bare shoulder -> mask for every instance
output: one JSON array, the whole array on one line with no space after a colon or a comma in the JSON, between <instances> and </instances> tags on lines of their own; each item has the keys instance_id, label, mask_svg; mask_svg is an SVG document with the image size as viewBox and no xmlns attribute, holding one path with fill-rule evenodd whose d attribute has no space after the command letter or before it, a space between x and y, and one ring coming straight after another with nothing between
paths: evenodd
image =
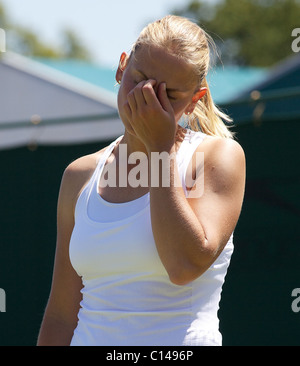
<instances>
[{"instance_id":1,"label":"bare shoulder","mask_svg":"<svg viewBox=\"0 0 300 366\"><path fill-rule=\"evenodd\" d=\"M244 152L242 147L235 139L212 137L208 136L198 148L200 151L204 152L204 166L206 179L210 179L215 191L225 187L229 188L237 185L244 186L245 178L246 161Z\"/></svg>"},{"instance_id":2,"label":"bare shoulder","mask_svg":"<svg viewBox=\"0 0 300 366\"><path fill-rule=\"evenodd\" d=\"M75 203L83 188L88 182L92 176L102 155L106 148L105 148L97 152L83 156L77 159L68 165L65 170L62 178L61 187L61 193L69 200L73 201Z\"/></svg>"},{"instance_id":3,"label":"bare shoulder","mask_svg":"<svg viewBox=\"0 0 300 366\"><path fill-rule=\"evenodd\" d=\"M236 163L245 161L245 155L242 147L236 140L228 138L221 138L217 137L207 136L203 143L198 147L204 149L206 154L209 161L214 162L218 162L233 161L233 163Z\"/></svg>"}]
</instances>

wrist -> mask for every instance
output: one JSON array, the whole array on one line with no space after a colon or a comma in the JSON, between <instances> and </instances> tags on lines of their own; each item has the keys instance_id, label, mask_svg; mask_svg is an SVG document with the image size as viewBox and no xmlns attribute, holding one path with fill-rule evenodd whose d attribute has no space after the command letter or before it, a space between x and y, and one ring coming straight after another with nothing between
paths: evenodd
<instances>
[{"instance_id":1,"label":"wrist","mask_svg":"<svg viewBox=\"0 0 300 366\"><path fill-rule=\"evenodd\" d=\"M156 151L151 151L148 156L149 156L149 170L150 184L151 188L163 188L161 187L169 188L173 187L175 180L174 181L176 162L176 151L174 146L169 148L165 147L160 149L156 149Z\"/></svg>"}]
</instances>

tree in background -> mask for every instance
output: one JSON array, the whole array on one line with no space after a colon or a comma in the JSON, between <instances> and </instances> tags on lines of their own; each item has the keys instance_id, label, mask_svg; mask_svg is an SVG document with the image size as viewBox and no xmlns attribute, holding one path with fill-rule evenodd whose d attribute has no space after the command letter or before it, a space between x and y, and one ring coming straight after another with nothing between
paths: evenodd
<instances>
[{"instance_id":1,"label":"tree in background","mask_svg":"<svg viewBox=\"0 0 300 366\"><path fill-rule=\"evenodd\" d=\"M292 39L291 35L294 28L300 28L300 0L220 0L213 3L207 1L195 0L189 3L186 7L180 10L174 10L174 14L185 16L195 21L200 25L212 36L220 52L223 64L235 64L247 66L266 67L270 66L293 54L291 47Z\"/></svg>"},{"instance_id":2,"label":"tree in background","mask_svg":"<svg viewBox=\"0 0 300 366\"><path fill-rule=\"evenodd\" d=\"M89 52L77 35L72 29L65 29L62 34L62 53L64 58L78 59L83 60L90 60L91 56Z\"/></svg>"},{"instance_id":3,"label":"tree in background","mask_svg":"<svg viewBox=\"0 0 300 366\"><path fill-rule=\"evenodd\" d=\"M93 58L90 53L74 31L70 29L63 30L60 38L62 43L56 46L51 46L42 41L35 32L25 27L14 24L9 18L4 7L0 2L0 28L4 29L6 33L6 49L30 57L39 57L65 59L77 59L89 61Z\"/></svg>"}]
</instances>

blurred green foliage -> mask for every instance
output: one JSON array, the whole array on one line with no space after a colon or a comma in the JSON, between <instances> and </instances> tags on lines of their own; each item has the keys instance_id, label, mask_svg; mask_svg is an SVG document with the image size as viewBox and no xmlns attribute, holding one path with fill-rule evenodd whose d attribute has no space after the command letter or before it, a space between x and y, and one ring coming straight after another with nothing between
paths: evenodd
<instances>
[{"instance_id":1,"label":"blurred green foliage","mask_svg":"<svg viewBox=\"0 0 300 366\"><path fill-rule=\"evenodd\" d=\"M12 51L27 56L61 59L77 59L89 61L93 58L92 57L89 51L74 31L70 29L66 29L62 30L60 38L60 44L53 46L45 43L36 33L36 32L28 28L14 23L10 18L5 8L0 1L0 28L4 29L6 33L6 47L8 51Z\"/></svg>"},{"instance_id":2,"label":"blurred green foliage","mask_svg":"<svg viewBox=\"0 0 300 366\"><path fill-rule=\"evenodd\" d=\"M185 16L195 21L207 31L212 36L220 52L223 64L234 64L247 66L266 67L270 66L293 54L291 47L293 39L291 35L294 28L300 28L300 0L220 0L216 2L198 0L200 1L192 0L185 8L174 10L174 14Z\"/></svg>"}]
</instances>

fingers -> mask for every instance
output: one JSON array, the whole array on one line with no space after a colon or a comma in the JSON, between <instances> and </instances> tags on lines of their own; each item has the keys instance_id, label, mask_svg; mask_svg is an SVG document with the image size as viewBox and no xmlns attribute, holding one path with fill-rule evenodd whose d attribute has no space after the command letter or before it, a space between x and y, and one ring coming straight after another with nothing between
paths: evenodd
<instances>
[{"instance_id":1,"label":"fingers","mask_svg":"<svg viewBox=\"0 0 300 366\"><path fill-rule=\"evenodd\" d=\"M138 112L138 110L142 110L146 106L153 108L163 108L166 112L172 113L173 109L168 97L166 89L166 84L162 83L158 86L157 91L157 96L155 89L156 81L152 79L140 82L127 96L128 106L132 115Z\"/></svg>"},{"instance_id":2,"label":"fingers","mask_svg":"<svg viewBox=\"0 0 300 366\"><path fill-rule=\"evenodd\" d=\"M127 98L127 102L124 106L124 110L126 115L128 119L132 121L132 118L135 118L136 114L139 112L137 111L142 109L142 107L146 105L146 103L142 90L147 81L143 81L138 84L128 93Z\"/></svg>"},{"instance_id":3,"label":"fingers","mask_svg":"<svg viewBox=\"0 0 300 366\"><path fill-rule=\"evenodd\" d=\"M148 81L142 81L134 88L132 92L135 98L136 103L137 107L141 107L145 104L147 104L147 103L144 96L143 91L144 88L147 82Z\"/></svg>"},{"instance_id":4,"label":"fingers","mask_svg":"<svg viewBox=\"0 0 300 366\"><path fill-rule=\"evenodd\" d=\"M146 81L142 81L134 88L128 93L127 98L128 104L132 112L136 112L138 108L142 106L146 103L142 90L143 87L146 83Z\"/></svg>"},{"instance_id":5,"label":"fingers","mask_svg":"<svg viewBox=\"0 0 300 366\"><path fill-rule=\"evenodd\" d=\"M169 98L167 94L166 87L166 83L161 83L158 88L158 92L157 93L158 99L163 109L168 112L171 113L173 112L173 108L170 102Z\"/></svg>"},{"instance_id":6,"label":"fingers","mask_svg":"<svg viewBox=\"0 0 300 366\"><path fill-rule=\"evenodd\" d=\"M156 106L158 101L157 98L154 88L155 84L156 86L156 81L151 79L147 81L146 81L141 90L142 90L142 94L147 105L148 105L151 107L152 107Z\"/></svg>"},{"instance_id":7,"label":"fingers","mask_svg":"<svg viewBox=\"0 0 300 366\"><path fill-rule=\"evenodd\" d=\"M137 109L142 108L145 104L152 107L158 102L154 88L156 81L154 80L148 80L140 82L128 95L127 98L129 104L132 111L136 111Z\"/></svg>"},{"instance_id":8,"label":"fingers","mask_svg":"<svg viewBox=\"0 0 300 366\"><path fill-rule=\"evenodd\" d=\"M132 90L127 96L127 101L130 108L132 112L136 111L137 109L137 104L134 93Z\"/></svg>"}]
</instances>

